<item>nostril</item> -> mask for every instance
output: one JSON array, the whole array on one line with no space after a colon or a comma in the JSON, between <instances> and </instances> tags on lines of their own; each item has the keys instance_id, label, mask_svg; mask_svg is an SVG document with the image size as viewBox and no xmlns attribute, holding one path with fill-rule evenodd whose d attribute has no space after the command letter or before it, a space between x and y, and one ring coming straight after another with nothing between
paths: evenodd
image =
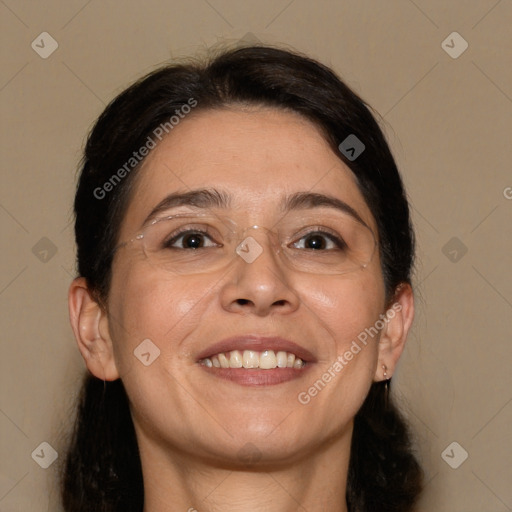
<instances>
[{"instance_id":1,"label":"nostril","mask_svg":"<svg viewBox=\"0 0 512 512\"><path fill-rule=\"evenodd\" d=\"M237 303L241 305L244 305L250 302L248 299L237 299Z\"/></svg>"}]
</instances>

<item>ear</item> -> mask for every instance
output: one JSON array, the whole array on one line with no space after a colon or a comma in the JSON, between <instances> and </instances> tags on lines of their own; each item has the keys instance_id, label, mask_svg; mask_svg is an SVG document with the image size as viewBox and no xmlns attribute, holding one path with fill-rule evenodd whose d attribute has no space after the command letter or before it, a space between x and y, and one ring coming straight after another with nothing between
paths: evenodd
<instances>
[{"instance_id":1,"label":"ear","mask_svg":"<svg viewBox=\"0 0 512 512\"><path fill-rule=\"evenodd\" d=\"M82 356L89 371L97 378L106 381L118 380L119 376L114 357L113 346L108 327L108 317L104 310L93 297L92 293L89 289L86 279L81 277L74 280L69 288L68 299L69 312L71 325Z\"/></svg>"},{"instance_id":2,"label":"ear","mask_svg":"<svg viewBox=\"0 0 512 512\"><path fill-rule=\"evenodd\" d=\"M379 341L378 352L378 365L376 369L374 380L379 381L391 378L404 348L408 333L413 321L414 315L414 298L411 286L407 283L402 283L397 289L392 304L386 311L384 320L385 326L383 327Z\"/></svg>"}]
</instances>

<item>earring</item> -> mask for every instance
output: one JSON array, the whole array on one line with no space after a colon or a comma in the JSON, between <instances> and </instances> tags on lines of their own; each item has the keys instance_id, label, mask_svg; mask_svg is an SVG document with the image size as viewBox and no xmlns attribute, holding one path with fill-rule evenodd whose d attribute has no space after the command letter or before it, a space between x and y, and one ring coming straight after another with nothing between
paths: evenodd
<instances>
[{"instance_id":1,"label":"earring","mask_svg":"<svg viewBox=\"0 0 512 512\"><path fill-rule=\"evenodd\" d=\"M385 384L384 383L385 395L385 404L386 408L388 407L389 399L389 386L390 378L387 377L387 367L384 363L382 366L383 371L383 375Z\"/></svg>"}]
</instances>

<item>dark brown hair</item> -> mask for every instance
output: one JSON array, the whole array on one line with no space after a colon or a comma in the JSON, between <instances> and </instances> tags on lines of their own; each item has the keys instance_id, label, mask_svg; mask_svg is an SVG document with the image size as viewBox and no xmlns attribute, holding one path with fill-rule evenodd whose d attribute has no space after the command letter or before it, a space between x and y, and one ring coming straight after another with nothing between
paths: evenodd
<instances>
[{"instance_id":1,"label":"dark brown hair","mask_svg":"<svg viewBox=\"0 0 512 512\"><path fill-rule=\"evenodd\" d=\"M134 151L146 144L158 126L166 122L193 99L196 103L195 111L221 108L236 104L269 106L299 113L320 127L332 149L356 176L359 188L377 223L382 271L389 305L400 283L410 283L414 257L414 234L411 226L408 204L401 178L383 134L366 104L327 67L312 59L290 51L260 46L225 51L205 64L180 64L163 67L135 83L114 99L100 116L88 138L75 199L75 228L78 274L84 277L100 303L107 304L110 281L113 249L118 241L119 228L130 197L131 185L140 165L136 162L106 194L98 192L111 177L129 161ZM141 464L127 396L122 381L102 382L87 372L84 377L75 424L63 467L61 488L64 508L67 512L141 512L144 499ZM363 405L355 417L347 486L347 500L350 512L410 512L421 491L422 472L412 450L407 427L391 398L387 399L385 383L374 383ZM351 133L364 143L366 149L352 162L337 148Z\"/></svg>"}]
</instances>

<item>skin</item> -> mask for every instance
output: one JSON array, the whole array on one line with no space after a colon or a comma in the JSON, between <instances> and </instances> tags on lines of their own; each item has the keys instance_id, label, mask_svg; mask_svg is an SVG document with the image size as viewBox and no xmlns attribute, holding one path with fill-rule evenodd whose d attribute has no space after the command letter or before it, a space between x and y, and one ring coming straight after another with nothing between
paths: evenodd
<instances>
[{"instance_id":1,"label":"skin","mask_svg":"<svg viewBox=\"0 0 512 512\"><path fill-rule=\"evenodd\" d=\"M106 310L95 303L83 277L73 280L69 294L70 318L80 351L90 372L101 380L122 379L128 394L141 455L145 490L144 512L191 511L255 511L262 512L346 510L345 493L353 419L373 382L392 377L415 313L411 286L401 286L394 301L402 307L377 335L305 406L296 399L299 393L308 389L366 328L374 325L387 308L378 250L368 268L337 276L313 275L295 272L283 266L268 250L250 265L240 259L226 272L213 275L176 276L149 265L137 242L117 251L113 266L113 277ZM306 190L332 195L349 203L377 234L376 222L358 189L352 172L338 159L314 125L296 114L268 108L234 108L194 113L183 120L144 161L120 231L119 241L132 239L153 207L171 192L211 186L234 194L233 209L225 212L242 225L272 226L280 217L277 206L282 195ZM309 349L318 360L306 377L273 386L251 388L211 376L197 364L197 353L217 341L241 332L283 336ZM160 349L160 356L148 367L133 356L134 349L147 337ZM240 458L246 451L254 462Z\"/></svg>"}]
</instances>

